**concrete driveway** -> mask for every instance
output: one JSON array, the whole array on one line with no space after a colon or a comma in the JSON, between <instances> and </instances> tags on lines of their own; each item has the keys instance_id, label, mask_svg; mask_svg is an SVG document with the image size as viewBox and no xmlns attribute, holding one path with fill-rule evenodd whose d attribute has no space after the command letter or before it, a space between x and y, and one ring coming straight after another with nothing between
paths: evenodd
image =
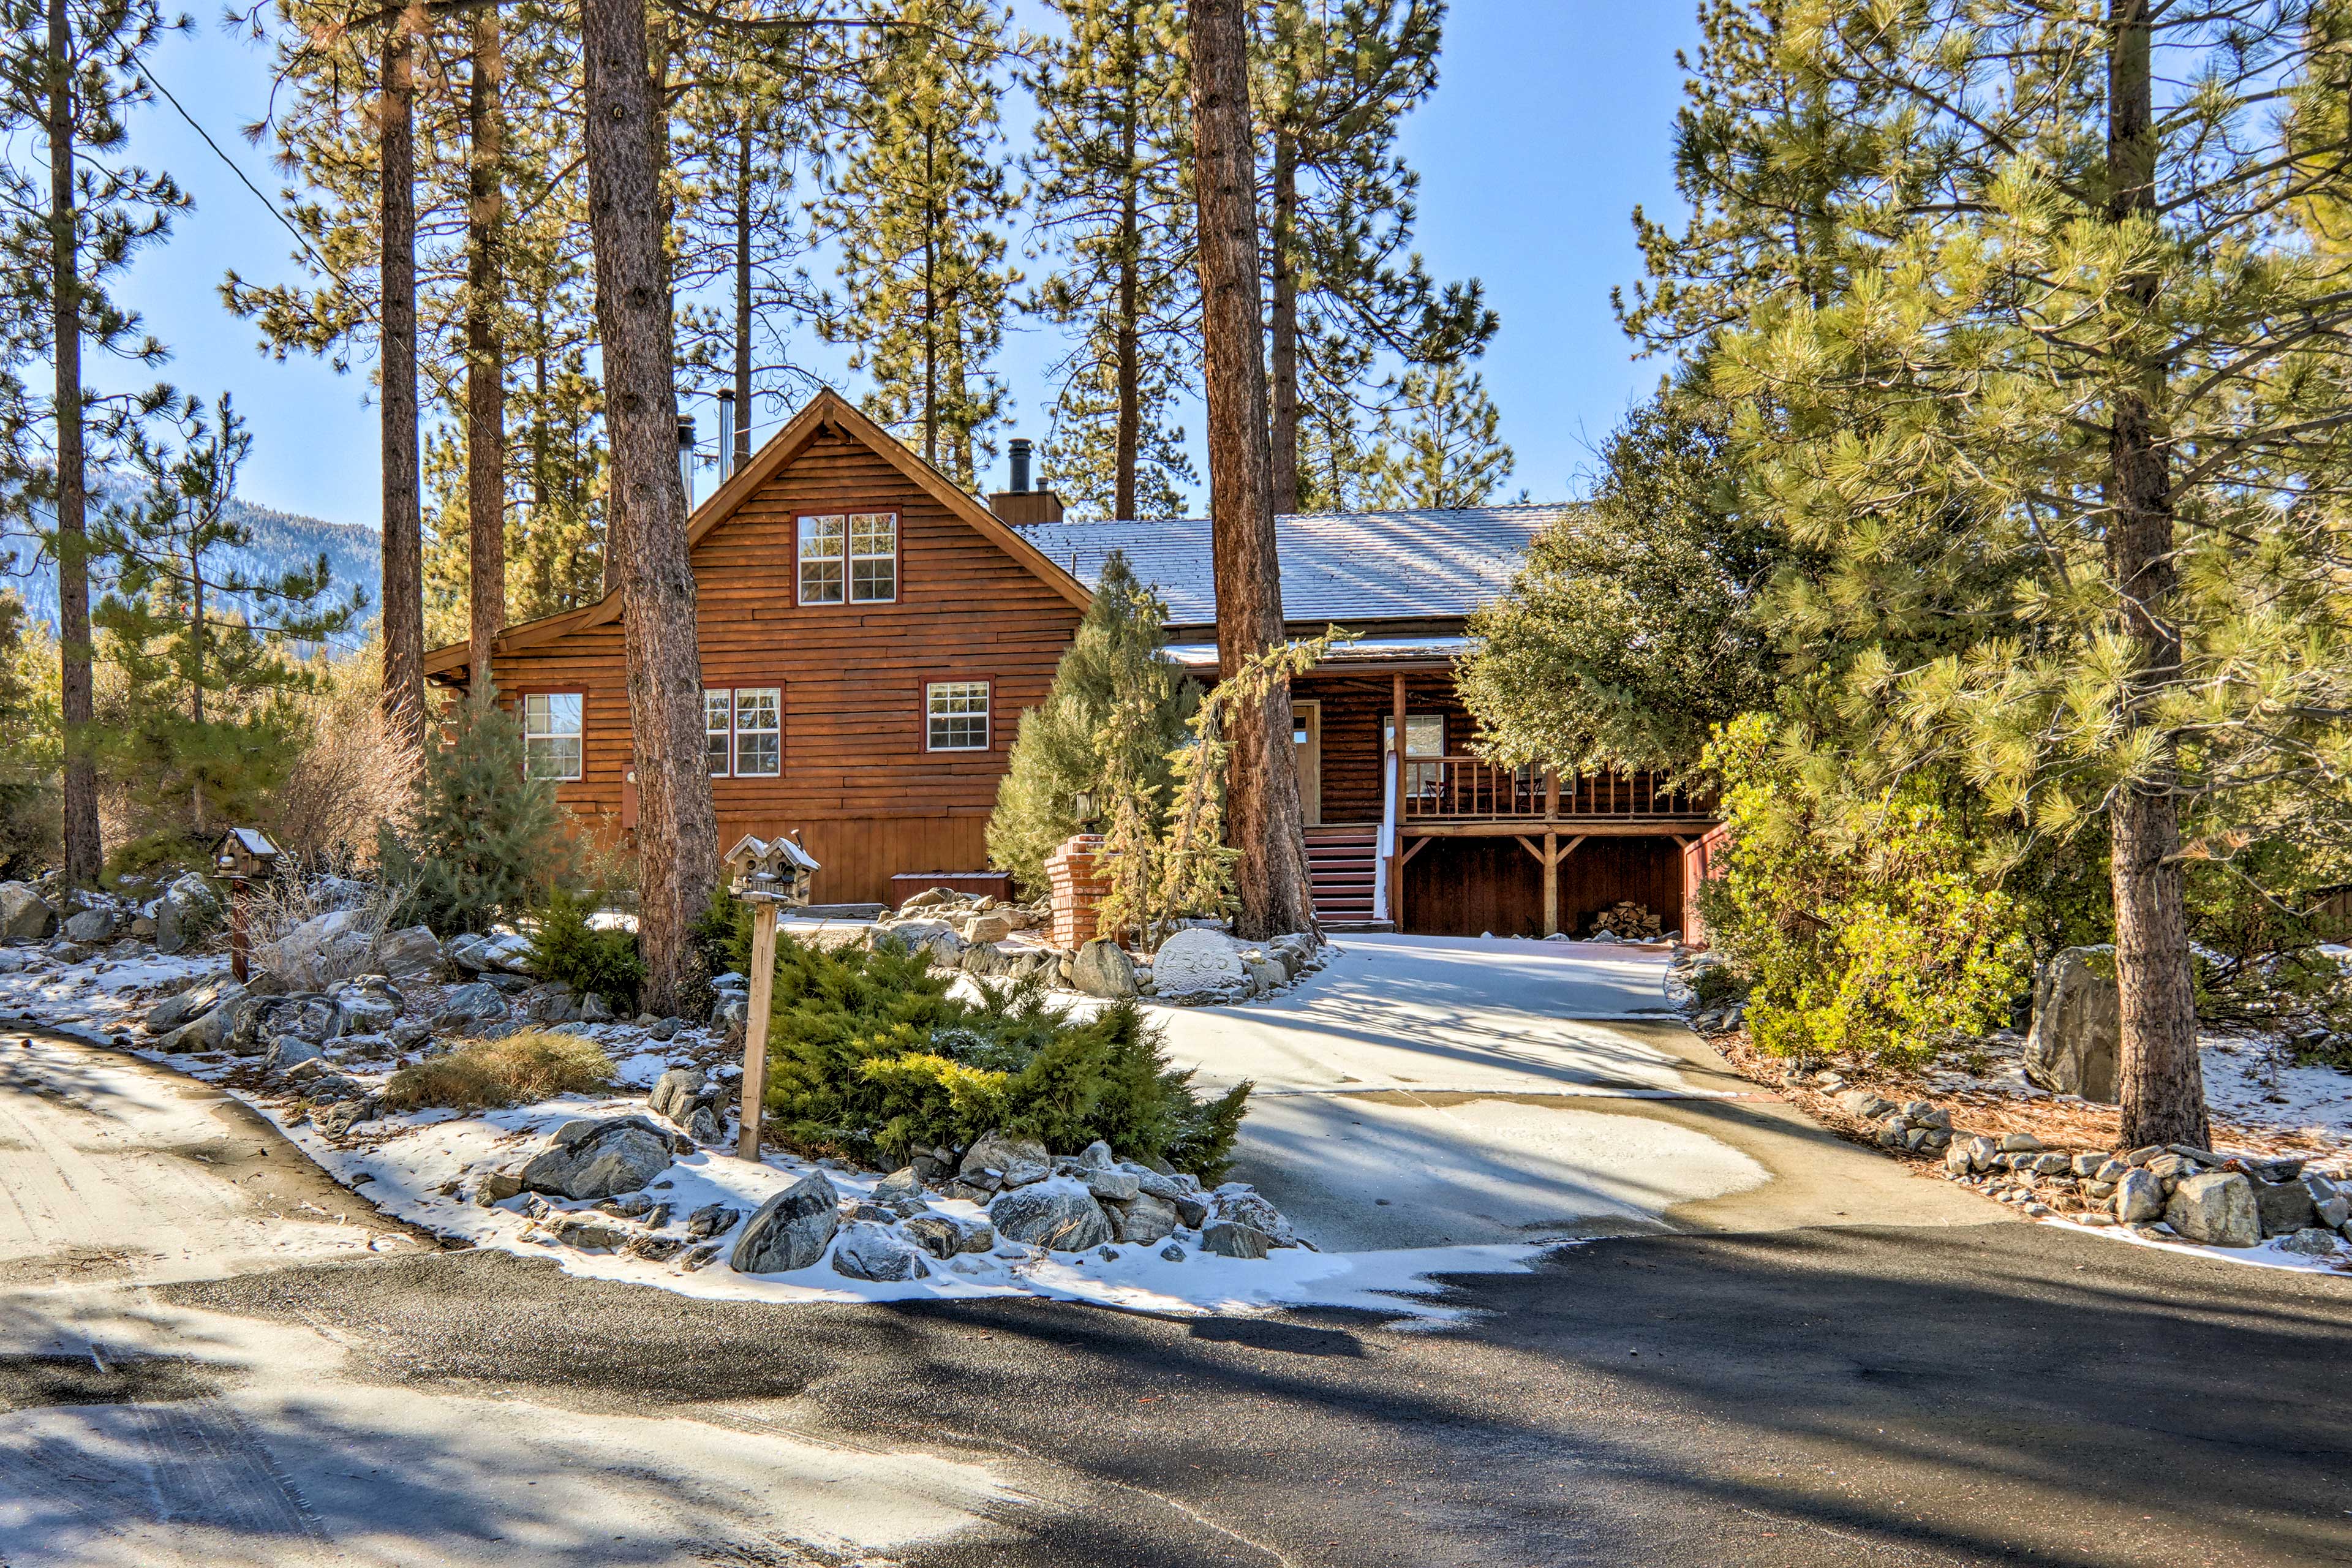
<instances>
[{"instance_id":1,"label":"concrete driveway","mask_svg":"<svg viewBox=\"0 0 2352 1568\"><path fill-rule=\"evenodd\" d=\"M1166 1025L1171 1056L1206 1085L1256 1084L1234 1173L1265 1190L1320 1247L1350 1249L1425 1247L1665 1230L1747 1230L1839 1223L1980 1224L2004 1220L2000 1207L1838 1140L1769 1092L1738 1077L1670 1011L1664 991L1665 951L1500 939L1362 935L1339 938L1334 961L1288 993L1242 1007L1154 1010Z\"/></svg>"}]
</instances>

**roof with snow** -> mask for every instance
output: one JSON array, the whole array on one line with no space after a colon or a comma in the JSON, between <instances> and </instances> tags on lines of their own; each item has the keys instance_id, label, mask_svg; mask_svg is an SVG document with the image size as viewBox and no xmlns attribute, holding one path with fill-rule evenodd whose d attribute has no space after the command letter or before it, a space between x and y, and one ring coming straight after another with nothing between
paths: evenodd
<instances>
[{"instance_id":1,"label":"roof with snow","mask_svg":"<svg viewBox=\"0 0 2352 1568\"><path fill-rule=\"evenodd\" d=\"M1289 620L1355 622L1401 618L1464 616L1502 595L1538 532L1574 510L1564 503L1493 507L1283 515L1276 523L1285 616ZM1215 619L1210 521L1204 518L1143 521L1069 521L1023 526L1020 531L1039 551L1090 586L1097 585L1104 563L1114 550L1122 552L1139 580L1154 587L1168 605L1170 625L1209 625Z\"/></svg>"}]
</instances>

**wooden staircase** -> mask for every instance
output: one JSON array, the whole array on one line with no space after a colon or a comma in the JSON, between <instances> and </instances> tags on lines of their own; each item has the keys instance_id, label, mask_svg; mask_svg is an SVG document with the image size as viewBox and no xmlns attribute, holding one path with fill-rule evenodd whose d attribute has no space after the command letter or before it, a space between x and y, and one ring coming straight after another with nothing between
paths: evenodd
<instances>
[{"instance_id":1,"label":"wooden staircase","mask_svg":"<svg viewBox=\"0 0 2352 1568\"><path fill-rule=\"evenodd\" d=\"M1308 827L1305 832L1317 921L1328 931L1384 931L1393 929L1390 921L1375 920L1375 880L1379 874L1377 826L1354 827Z\"/></svg>"}]
</instances>

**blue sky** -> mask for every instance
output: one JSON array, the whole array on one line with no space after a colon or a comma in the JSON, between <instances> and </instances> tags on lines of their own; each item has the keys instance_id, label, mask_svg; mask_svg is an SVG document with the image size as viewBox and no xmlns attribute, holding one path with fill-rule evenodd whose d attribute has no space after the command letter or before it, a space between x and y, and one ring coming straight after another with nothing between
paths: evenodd
<instances>
[{"instance_id":1,"label":"blue sky","mask_svg":"<svg viewBox=\"0 0 2352 1568\"><path fill-rule=\"evenodd\" d=\"M1659 375L1655 362L1634 362L1610 310L1609 291L1639 273L1628 215L1638 202L1655 213L1675 211L1668 131L1681 86L1674 52L1695 41L1694 0L1453 0L1439 91L1408 123L1405 152L1423 177L1419 244L1438 278L1481 277L1504 325L1481 367L1519 462L1511 485L1551 500L1582 489L1595 443ZM165 375L193 393L233 392L257 437L243 485L247 499L290 510L373 526L378 518L377 431L362 374L337 376L317 361L274 362L257 353L254 330L221 308L216 287L229 268L256 281L291 277L289 236L169 107L159 103L133 123L137 157L172 171L196 199L167 246L143 255L121 291L175 352ZM155 62L158 77L265 193L279 188L261 150L245 146L236 128L257 116L268 86L265 53L221 35L207 15L194 34L170 40ZM1013 331L1000 363L1016 404L1013 433L1042 437L1052 329ZM836 351L813 345L807 354L856 391ZM1005 105L1016 140L1026 105L1015 95ZM1034 0L1017 0L1024 23L1043 25ZM128 379L93 364L100 385ZM707 405L698 409L707 437L713 419Z\"/></svg>"}]
</instances>

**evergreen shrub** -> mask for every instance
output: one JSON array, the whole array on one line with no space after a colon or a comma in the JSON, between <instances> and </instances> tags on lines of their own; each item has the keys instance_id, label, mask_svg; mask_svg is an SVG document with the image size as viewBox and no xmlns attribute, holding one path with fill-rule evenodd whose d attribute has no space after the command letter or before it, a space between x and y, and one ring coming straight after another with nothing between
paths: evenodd
<instances>
[{"instance_id":1,"label":"evergreen shrub","mask_svg":"<svg viewBox=\"0 0 2352 1568\"><path fill-rule=\"evenodd\" d=\"M467 700L456 705L448 743L425 748L414 811L404 832L388 825L380 831L379 862L385 881L408 886L416 918L444 938L523 917L542 904L572 867L573 853L551 783L526 776L522 734L516 718L492 702Z\"/></svg>"},{"instance_id":2,"label":"evergreen shrub","mask_svg":"<svg viewBox=\"0 0 2352 1568\"><path fill-rule=\"evenodd\" d=\"M1036 1139L1056 1152L1073 1152L1099 1138L1125 1156L1160 1159L1211 1181L1222 1172L1244 1112L1249 1083L1210 1100L1191 1089L1191 1073L1168 1066L1160 1032L1131 1002L1118 1003L1082 1021L1056 1010L1036 980L982 985L983 1000L970 1003L950 994L950 974L929 968L926 956L896 948L823 950L780 935L769 1041L768 1108L774 1135L795 1149L896 1163L914 1145L962 1145L992 1128Z\"/></svg>"},{"instance_id":3,"label":"evergreen shrub","mask_svg":"<svg viewBox=\"0 0 2352 1568\"><path fill-rule=\"evenodd\" d=\"M1974 868L1970 845L1937 804L1900 787L1864 800L1835 799L1811 788L1770 718L1751 712L1720 730L1706 759L1723 782L1723 810L1730 833L1720 875L1700 889L1700 907L1711 937L1750 984L1746 1016L1752 1040L1764 1051L1792 1057L1855 1053L1910 1065L1999 1026L2032 973L2016 901Z\"/></svg>"},{"instance_id":4,"label":"evergreen shrub","mask_svg":"<svg viewBox=\"0 0 2352 1568\"><path fill-rule=\"evenodd\" d=\"M560 889L553 890L541 910L533 935L533 967L541 979L566 984L577 996L595 993L616 1009L634 1008L646 973L635 931L618 928L597 928L589 921L597 902Z\"/></svg>"}]
</instances>

